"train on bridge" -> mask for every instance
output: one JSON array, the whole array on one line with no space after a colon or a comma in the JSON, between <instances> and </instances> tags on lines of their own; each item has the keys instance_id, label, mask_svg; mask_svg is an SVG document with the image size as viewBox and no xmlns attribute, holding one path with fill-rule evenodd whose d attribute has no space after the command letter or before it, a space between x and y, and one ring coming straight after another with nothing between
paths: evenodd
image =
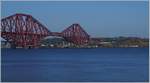
<instances>
[{"instance_id":1,"label":"train on bridge","mask_svg":"<svg viewBox=\"0 0 150 83\"><path fill-rule=\"evenodd\" d=\"M1 19L1 37L11 44L12 46L19 47L30 47L34 48L35 47L39 47L40 45L40 41L46 37L49 36L57 36L62 37L67 41L73 43L77 45L83 45L89 43L90 37L86 31L77 23L73 24L61 32L53 32L49 30L48 29L47 27L42 24L32 16L27 14L18 13Z\"/></svg>"}]
</instances>

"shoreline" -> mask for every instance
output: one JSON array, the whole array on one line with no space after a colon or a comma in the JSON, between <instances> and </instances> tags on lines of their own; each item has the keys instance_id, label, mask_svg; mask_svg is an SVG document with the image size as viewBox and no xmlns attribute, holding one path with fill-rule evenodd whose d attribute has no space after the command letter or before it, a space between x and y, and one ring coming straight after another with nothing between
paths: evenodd
<instances>
[{"instance_id":1,"label":"shoreline","mask_svg":"<svg viewBox=\"0 0 150 83\"><path fill-rule=\"evenodd\" d=\"M93 48L95 47L91 48L84 48L86 47L74 48L71 47L67 48L59 48L55 47L57 48L0 48L3 49L93 49L106 48L150 48L148 47L99 47Z\"/></svg>"}]
</instances>

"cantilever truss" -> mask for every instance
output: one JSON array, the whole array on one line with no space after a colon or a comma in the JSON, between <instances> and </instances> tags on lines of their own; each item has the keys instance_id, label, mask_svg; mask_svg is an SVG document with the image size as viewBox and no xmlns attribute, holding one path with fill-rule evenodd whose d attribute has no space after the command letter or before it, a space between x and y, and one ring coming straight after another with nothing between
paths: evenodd
<instances>
[{"instance_id":1,"label":"cantilever truss","mask_svg":"<svg viewBox=\"0 0 150 83\"><path fill-rule=\"evenodd\" d=\"M79 24L72 24L72 25L68 27L68 28L63 31L62 32L63 36L66 40L74 43L80 45L86 43L88 43L89 39L90 36L87 34Z\"/></svg>"},{"instance_id":2,"label":"cantilever truss","mask_svg":"<svg viewBox=\"0 0 150 83\"><path fill-rule=\"evenodd\" d=\"M24 14L14 14L14 15L4 18L1 21L1 37L15 45L15 46L24 47L30 46L35 47L40 45L40 40L45 37L48 36L60 36L66 39L66 40L75 44L79 44L79 45L83 44L88 43L89 39L89 35L85 32L79 24L74 24L70 26L66 29L60 33L56 32L52 32L47 29L47 28L34 18L30 15Z\"/></svg>"},{"instance_id":3,"label":"cantilever truss","mask_svg":"<svg viewBox=\"0 0 150 83\"><path fill-rule=\"evenodd\" d=\"M50 33L50 31L44 26L39 22L31 16L30 15L22 14L16 14L5 18L1 20L1 27L2 25L1 32L1 36L8 41L12 42L17 46L25 47L26 46L38 46L39 44L40 39L42 39L44 37L48 36Z\"/></svg>"}]
</instances>

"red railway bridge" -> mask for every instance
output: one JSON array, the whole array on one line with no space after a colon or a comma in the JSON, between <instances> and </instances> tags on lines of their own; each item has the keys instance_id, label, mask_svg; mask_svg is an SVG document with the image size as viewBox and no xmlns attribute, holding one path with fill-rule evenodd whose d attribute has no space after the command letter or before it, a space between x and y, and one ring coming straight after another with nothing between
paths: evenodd
<instances>
[{"instance_id":1,"label":"red railway bridge","mask_svg":"<svg viewBox=\"0 0 150 83\"><path fill-rule=\"evenodd\" d=\"M2 19L1 20L1 37L4 38L4 39L17 47L27 47L29 46L36 47L40 46L40 41L44 38L48 36L58 36L63 37L66 41L71 42L75 44L80 45L87 44L89 41L90 36L83 29L79 24L73 24L66 29L61 32L52 32L49 30L37 20L30 15L24 14L18 13L20 14L15 14Z\"/></svg>"}]
</instances>

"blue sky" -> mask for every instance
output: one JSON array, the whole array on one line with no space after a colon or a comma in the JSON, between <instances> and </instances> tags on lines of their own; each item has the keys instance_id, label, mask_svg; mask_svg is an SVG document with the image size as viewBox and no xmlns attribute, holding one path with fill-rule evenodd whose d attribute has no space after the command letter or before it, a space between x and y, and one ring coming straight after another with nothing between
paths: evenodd
<instances>
[{"instance_id":1,"label":"blue sky","mask_svg":"<svg viewBox=\"0 0 150 83\"><path fill-rule=\"evenodd\" d=\"M41 1L5 1L3 2L2 3L2 14L1 12L2 18L3 18L16 13L23 13L32 15L34 18L38 20L44 25L51 31L58 32L60 32L65 29L69 26L74 23L78 23L83 27L86 32L93 37L116 37L120 36L141 37L148 37L149 33L148 8L148 2L144 1L105 1L107 2L101 1L69 1Z\"/></svg>"}]
</instances>

